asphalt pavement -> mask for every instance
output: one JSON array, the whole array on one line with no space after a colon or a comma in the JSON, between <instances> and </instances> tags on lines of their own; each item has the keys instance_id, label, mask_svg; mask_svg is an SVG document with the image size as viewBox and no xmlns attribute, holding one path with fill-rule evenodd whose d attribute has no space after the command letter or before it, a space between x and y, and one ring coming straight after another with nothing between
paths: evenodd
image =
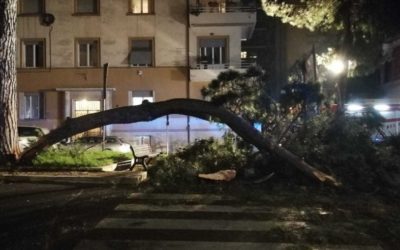
<instances>
[{"instance_id":1,"label":"asphalt pavement","mask_svg":"<svg viewBox=\"0 0 400 250\"><path fill-rule=\"evenodd\" d=\"M103 185L97 186L79 183L52 184L46 183L12 182L12 183L0 183L0 245L2 250L39 249L72 249L80 240L87 230L95 226L98 221L111 212L113 208L126 199L127 195L135 189L131 187L105 186Z\"/></svg>"},{"instance_id":2,"label":"asphalt pavement","mask_svg":"<svg viewBox=\"0 0 400 250\"><path fill-rule=\"evenodd\" d=\"M20 182L0 183L0 249L10 250L31 249L73 249L77 250L140 249L237 249L255 250L262 249L317 249L378 250L383 249L382 240L366 229L381 223L379 219L368 214L360 214L339 206L328 206L324 202L300 204L293 204L293 197L280 194L271 194L265 197L260 197L255 201L248 201L238 197L204 194L154 194L138 193L136 187L119 185L98 185L78 182L61 183Z\"/></svg>"}]
</instances>

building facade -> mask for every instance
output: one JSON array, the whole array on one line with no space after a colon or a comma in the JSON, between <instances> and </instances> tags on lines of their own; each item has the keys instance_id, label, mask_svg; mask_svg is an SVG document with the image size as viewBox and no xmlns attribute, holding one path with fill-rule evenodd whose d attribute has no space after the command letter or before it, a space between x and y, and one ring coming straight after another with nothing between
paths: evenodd
<instances>
[{"instance_id":1,"label":"building facade","mask_svg":"<svg viewBox=\"0 0 400 250\"><path fill-rule=\"evenodd\" d=\"M44 127L53 130L68 117L75 117L121 106L138 105L145 99L153 102L176 98L201 98L200 90L222 71L229 69L245 70L241 60L241 42L251 36L256 22L256 12L249 6L244 6L238 1L162 0L76 0L68 1L46 0L18 0L17 51L17 77L19 97L19 124ZM163 149L184 144L197 138L222 135L224 128L219 125L180 115L172 115L147 123L139 123L107 126L107 134L117 135L132 143L149 143ZM106 100L103 106L103 66L106 62L109 66L107 78ZM86 133L101 133L100 128Z\"/></svg>"},{"instance_id":2,"label":"building facade","mask_svg":"<svg viewBox=\"0 0 400 250\"><path fill-rule=\"evenodd\" d=\"M386 60L382 67L381 76L381 82L383 86L385 93L385 97L399 99L400 95L400 37L396 37L398 38L393 39L385 44L383 46L383 52Z\"/></svg>"}]
</instances>

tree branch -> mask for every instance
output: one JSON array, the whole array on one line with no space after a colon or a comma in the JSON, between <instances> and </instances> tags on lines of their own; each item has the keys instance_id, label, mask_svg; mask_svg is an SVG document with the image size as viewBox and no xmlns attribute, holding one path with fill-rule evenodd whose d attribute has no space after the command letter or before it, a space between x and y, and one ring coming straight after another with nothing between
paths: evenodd
<instances>
[{"instance_id":1,"label":"tree branch","mask_svg":"<svg viewBox=\"0 0 400 250\"><path fill-rule=\"evenodd\" d=\"M326 182L332 185L336 186L340 185L334 177L328 175L304 162L302 159L282 147L277 146L268 138L263 137L261 133L249 124L248 122L224 108L202 100L186 99L174 99L155 103L147 103L137 106L129 106L117 108L66 120L61 126L43 137L23 154L20 161L22 163L30 163L39 152L49 146L71 136L91 129L111 124L121 124L148 121L170 114L178 114L187 115L203 119L207 119L211 117L216 118L227 125L247 142L254 145L261 151L268 151L274 153L300 170L309 176L321 182Z\"/></svg>"}]
</instances>

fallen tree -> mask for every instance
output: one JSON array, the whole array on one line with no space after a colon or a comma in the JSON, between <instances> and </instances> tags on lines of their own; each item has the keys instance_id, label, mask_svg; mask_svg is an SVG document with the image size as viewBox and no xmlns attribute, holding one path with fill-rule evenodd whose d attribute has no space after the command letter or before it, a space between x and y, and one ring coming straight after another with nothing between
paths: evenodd
<instances>
[{"instance_id":1,"label":"fallen tree","mask_svg":"<svg viewBox=\"0 0 400 250\"><path fill-rule=\"evenodd\" d=\"M261 151L263 152L267 151L275 154L303 172L307 175L316 180L336 186L340 185L338 181L333 177L311 166L302 159L284 148L273 143L272 140L263 136L245 120L222 107L218 106L206 101L190 99L172 99L167 101L152 103L147 103L137 106L126 106L113 109L66 120L61 126L44 136L36 143L21 155L20 164L30 164L39 152L55 143L79 133L95 128L111 124L122 124L149 121L171 114L178 114L187 115L204 119L216 118L221 122L227 125L238 135Z\"/></svg>"}]
</instances>

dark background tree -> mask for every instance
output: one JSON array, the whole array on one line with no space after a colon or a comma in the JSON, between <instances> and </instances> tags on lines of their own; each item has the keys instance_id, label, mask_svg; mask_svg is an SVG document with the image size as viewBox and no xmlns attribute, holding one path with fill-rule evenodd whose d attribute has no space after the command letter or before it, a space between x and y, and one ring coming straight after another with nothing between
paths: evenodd
<instances>
[{"instance_id":1,"label":"dark background tree","mask_svg":"<svg viewBox=\"0 0 400 250\"><path fill-rule=\"evenodd\" d=\"M17 128L17 115L16 72L16 64L15 60L16 54L16 29L17 7L17 0L1 0L0 3L0 165L15 160L19 155Z\"/></svg>"},{"instance_id":2,"label":"dark background tree","mask_svg":"<svg viewBox=\"0 0 400 250\"><path fill-rule=\"evenodd\" d=\"M267 15L273 16L278 18L283 22L299 28L305 28L312 31L325 32L333 33L337 34L336 45L336 50L344 62L351 60L356 61L355 76L370 74L380 67L380 62L382 58L382 45L387 39L395 36L400 33L400 14L400 1L392 0L310 0L306 1L298 0L262 0L262 4ZM341 99L346 96L347 74L348 64L339 81Z\"/></svg>"}]
</instances>

